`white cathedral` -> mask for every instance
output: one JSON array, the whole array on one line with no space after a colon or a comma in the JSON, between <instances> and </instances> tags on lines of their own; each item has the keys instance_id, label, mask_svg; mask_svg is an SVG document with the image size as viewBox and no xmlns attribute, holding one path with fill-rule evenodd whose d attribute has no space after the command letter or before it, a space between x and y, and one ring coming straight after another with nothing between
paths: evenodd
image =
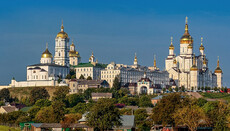
<instances>
[{"instance_id":1,"label":"white cathedral","mask_svg":"<svg viewBox=\"0 0 230 131\"><path fill-rule=\"evenodd\" d=\"M200 52L200 54L196 56L195 55L193 45L194 47L193 39L189 33L188 29L187 16L186 18L185 31L183 35L180 40L180 53L177 57L174 52L174 48L172 38L171 39L171 44L169 47L169 54L166 59L165 62L165 68L169 73L169 77L174 80L177 86L180 87L184 86L185 88L190 90L193 88L197 90L199 86L200 87L222 87L222 73L223 73L219 65L219 59L218 57L217 66L214 72L214 74L208 67L208 60L204 53L203 39L201 36L201 43L199 48Z\"/></svg>"},{"instance_id":2,"label":"white cathedral","mask_svg":"<svg viewBox=\"0 0 230 131\"><path fill-rule=\"evenodd\" d=\"M75 50L75 46L73 42L69 47L69 39L68 35L64 30L63 21L62 23L61 30L57 35L55 39L55 52L54 59L48 49L48 45L47 45L45 50L42 54L41 56L40 63L32 65L27 66L27 81L23 81L17 82L14 78L11 82L10 86L13 87L17 87L38 86L55 86L58 84L57 81L60 78L65 78L69 72L69 70L72 66L76 66L81 60L80 53Z\"/></svg>"}]
</instances>

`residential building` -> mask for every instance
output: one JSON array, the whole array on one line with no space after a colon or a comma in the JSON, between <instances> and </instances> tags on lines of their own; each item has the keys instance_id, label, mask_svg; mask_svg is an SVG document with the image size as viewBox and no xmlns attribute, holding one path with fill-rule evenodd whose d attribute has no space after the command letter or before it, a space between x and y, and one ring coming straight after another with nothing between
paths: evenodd
<instances>
[{"instance_id":1,"label":"residential building","mask_svg":"<svg viewBox=\"0 0 230 131\"><path fill-rule=\"evenodd\" d=\"M18 111L18 108L14 107L16 106L12 106L8 105L10 106L1 106L0 108L0 112L1 114L5 113L9 113L14 111Z\"/></svg>"},{"instance_id":2,"label":"residential building","mask_svg":"<svg viewBox=\"0 0 230 131\"><path fill-rule=\"evenodd\" d=\"M79 93L77 92L82 92L89 88L98 88L102 87L107 88L109 87L109 83L108 85L107 81L103 80L93 80L77 79L73 79L69 82L70 94Z\"/></svg>"},{"instance_id":3,"label":"residential building","mask_svg":"<svg viewBox=\"0 0 230 131\"><path fill-rule=\"evenodd\" d=\"M91 93L92 99L92 100L96 101L101 98L112 98L112 93Z\"/></svg>"}]
</instances>

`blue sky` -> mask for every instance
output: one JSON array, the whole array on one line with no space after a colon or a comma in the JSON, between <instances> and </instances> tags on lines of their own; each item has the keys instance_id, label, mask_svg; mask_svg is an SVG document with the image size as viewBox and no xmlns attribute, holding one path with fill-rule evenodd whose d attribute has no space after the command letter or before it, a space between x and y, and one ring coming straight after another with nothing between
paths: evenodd
<instances>
[{"instance_id":1,"label":"blue sky","mask_svg":"<svg viewBox=\"0 0 230 131\"><path fill-rule=\"evenodd\" d=\"M230 38L230 14L229 1L223 1L219 2L215 1L182 1L136 0L75 0L71 1L49 0L17 0L13 1L1 1L0 8L0 42L1 46L0 51L1 66L0 71L0 85L5 84L9 84L12 77L14 77L18 80L26 80L26 66L29 65L39 63L41 54L45 49L47 41L49 44L49 49L53 55L54 49L54 40L60 29L62 18L64 22L65 32L67 32L71 40L74 39L77 49L80 53L83 62L87 62L92 50L100 63L109 63L114 60L117 63L132 64L135 52L137 53L139 64L149 66L153 66L153 55L155 54L157 58L157 66L163 70L165 65L164 61L168 54L168 48L170 44L170 37L173 36L176 54L179 54L179 41L184 32L185 17L188 16L189 31L194 39L195 53L199 54L200 36L204 37L203 43L205 47L205 53L209 61L209 67L213 71L216 67L217 56L220 56L220 64L224 74L224 86L230 86L230 70L228 67L230 63L228 56L230 56L230 44L228 39Z\"/></svg>"}]
</instances>

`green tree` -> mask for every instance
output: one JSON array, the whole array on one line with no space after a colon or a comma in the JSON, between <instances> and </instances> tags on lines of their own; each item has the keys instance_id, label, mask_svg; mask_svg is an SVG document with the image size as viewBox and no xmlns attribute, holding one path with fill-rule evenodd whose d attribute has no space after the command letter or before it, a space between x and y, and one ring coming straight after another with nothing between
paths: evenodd
<instances>
[{"instance_id":1,"label":"green tree","mask_svg":"<svg viewBox=\"0 0 230 131\"><path fill-rule=\"evenodd\" d=\"M72 79L76 79L76 75L72 75L71 78Z\"/></svg>"},{"instance_id":2,"label":"green tree","mask_svg":"<svg viewBox=\"0 0 230 131\"><path fill-rule=\"evenodd\" d=\"M109 99L99 99L97 103L90 109L90 113L88 113L86 117L87 119L87 124L88 126L96 128L101 130L102 131L106 130L107 129L111 129L111 128L116 126L117 127L121 126L121 122L120 113L118 109L116 108L114 104L115 104L113 100Z\"/></svg>"},{"instance_id":3,"label":"green tree","mask_svg":"<svg viewBox=\"0 0 230 131\"><path fill-rule=\"evenodd\" d=\"M183 86L182 85L181 89L184 93L185 90L185 87Z\"/></svg>"},{"instance_id":4,"label":"green tree","mask_svg":"<svg viewBox=\"0 0 230 131\"><path fill-rule=\"evenodd\" d=\"M69 92L69 87L55 87L57 88L53 94L53 98L52 96L53 101L59 100L65 102L66 96Z\"/></svg>"},{"instance_id":5,"label":"green tree","mask_svg":"<svg viewBox=\"0 0 230 131\"><path fill-rule=\"evenodd\" d=\"M35 106L35 104L33 107L29 109L28 113L31 119L32 120L33 120L38 112L41 108L39 106Z\"/></svg>"},{"instance_id":6,"label":"green tree","mask_svg":"<svg viewBox=\"0 0 230 131\"><path fill-rule=\"evenodd\" d=\"M69 74L68 73L65 79L71 79L71 75Z\"/></svg>"},{"instance_id":7,"label":"green tree","mask_svg":"<svg viewBox=\"0 0 230 131\"><path fill-rule=\"evenodd\" d=\"M51 123L60 122L58 121L57 121L54 113L53 110L52 106L48 106L50 107L45 107L38 111L36 115L35 119L37 122L46 123Z\"/></svg>"},{"instance_id":8,"label":"green tree","mask_svg":"<svg viewBox=\"0 0 230 131\"><path fill-rule=\"evenodd\" d=\"M16 121L20 116L24 116L27 114L21 111L14 111L9 113L6 115L6 121L3 123L7 123L12 124L16 123Z\"/></svg>"},{"instance_id":9,"label":"green tree","mask_svg":"<svg viewBox=\"0 0 230 131\"><path fill-rule=\"evenodd\" d=\"M47 99L40 99L35 102L35 106L42 107L50 106L51 105L51 101Z\"/></svg>"},{"instance_id":10,"label":"green tree","mask_svg":"<svg viewBox=\"0 0 230 131\"><path fill-rule=\"evenodd\" d=\"M198 87L198 91L199 90L202 88Z\"/></svg>"},{"instance_id":11,"label":"green tree","mask_svg":"<svg viewBox=\"0 0 230 131\"><path fill-rule=\"evenodd\" d=\"M131 108L123 108L119 110L121 115L132 115L132 111L133 112Z\"/></svg>"},{"instance_id":12,"label":"green tree","mask_svg":"<svg viewBox=\"0 0 230 131\"><path fill-rule=\"evenodd\" d=\"M179 88L177 87L175 87L175 91L178 92L179 90Z\"/></svg>"},{"instance_id":13,"label":"green tree","mask_svg":"<svg viewBox=\"0 0 230 131\"><path fill-rule=\"evenodd\" d=\"M191 131L196 131L198 126L199 127L202 124L203 125L207 123L208 123L208 122L207 118L208 119L205 114L203 110L203 109L196 105L191 105L193 106L188 106L178 109L173 115L174 120L175 118L176 125L183 125L187 126L190 130Z\"/></svg>"},{"instance_id":14,"label":"green tree","mask_svg":"<svg viewBox=\"0 0 230 131\"><path fill-rule=\"evenodd\" d=\"M173 91L171 87L168 88L168 89L171 93Z\"/></svg>"},{"instance_id":15,"label":"green tree","mask_svg":"<svg viewBox=\"0 0 230 131\"><path fill-rule=\"evenodd\" d=\"M82 75L78 78L81 79L85 79L85 77L81 74Z\"/></svg>"},{"instance_id":16,"label":"green tree","mask_svg":"<svg viewBox=\"0 0 230 131\"><path fill-rule=\"evenodd\" d=\"M163 88L163 94L166 90L166 88Z\"/></svg>"},{"instance_id":17,"label":"green tree","mask_svg":"<svg viewBox=\"0 0 230 131\"><path fill-rule=\"evenodd\" d=\"M222 102L214 101L216 102L207 102L203 107L204 110L208 117L209 117L210 121L212 127L214 127L214 130L217 131L222 130L226 130L227 128L227 122L226 124L228 113L229 115L229 110L226 104Z\"/></svg>"},{"instance_id":18,"label":"green tree","mask_svg":"<svg viewBox=\"0 0 230 131\"><path fill-rule=\"evenodd\" d=\"M86 112L87 108L87 107L86 103L79 103L71 109L71 113L79 113L84 114Z\"/></svg>"},{"instance_id":19,"label":"green tree","mask_svg":"<svg viewBox=\"0 0 230 131\"><path fill-rule=\"evenodd\" d=\"M119 80L119 75L118 75L114 78L113 82L113 86L112 86L114 90L117 90L115 91L120 90L121 86L120 79Z\"/></svg>"},{"instance_id":20,"label":"green tree","mask_svg":"<svg viewBox=\"0 0 230 131\"><path fill-rule=\"evenodd\" d=\"M5 88L4 87L1 91L0 89L0 99L2 100L9 101L10 99L10 94L9 89Z\"/></svg>"},{"instance_id":21,"label":"green tree","mask_svg":"<svg viewBox=\"0 0 230 131\"><path fill-rule=\"evenodd\" d=\"M139 129L142 131L143 129L143 131L148 130L150 130L151 124L150 122L146 120L148 116L146 109L139 109L134 112L135 120L135 124L138 128Z\"/></svg>"},{"instance_id":22,"label":"green tree","mask_svg":"<svg viewBox=\"0 0 230 131\"><path fill-rule=\"evenodd\" d=\"M204 89L204 87L201 87L202 92Z\"/></svg>"},{"instance_id":23,"label":"green tree","mask_svg":"<svg viewBox=\"0 0 230 131\"><path fill-rule=\"evenodd\" d=\"M53 110L54 115L53 115L56 121L54 122L60 122L60 119L61 121L64 117L65 113L65 104L61 101L56 101L52 102L52 105L51 106Z\"/></svg>"},{"instance_id":24,"label":"green tree","mask_svg":"<svg viewBox=\"0 0 230 131\"><path fill-rule=\"evenodd\" d=\"M17 124L24 122L27 122L31 121L31 117L27 116L22 116L24 115L20 116L19 116L15 122Z\"/></svg>"},{"instance_id":25,"label":"green tree","mask_svg":"<svg viewBox=\"0 0 230 131\"><path fill-rule=\"evenodd\" d=\"M156 106L153 109L152 120L153 120L155 124L163 124L161 125L165 126L169 124L173 126L174 128L175 124L175 121L173 117L173 115L176 111L178 109L183 107L184 106L188 105L190 100L189 99L189 98L183 96L183 97L178 93L171 93L166 96L163 97L160 102L158 102Z\"/></svg>"},{"instance_id":26,"label":"green tree","mask_svg":"<svg viewBox=\"0 0 230 131\"><path fill-rule=\"evenodd\" d=\"M68 107L73 107L79 103L83 103L84 101L84 99L82 95L76 94L73 94L69 95L66 97L68 102Z\"/></svg>"},{"instance_id":27,"label":"green tree","mask_svg":"<svg viewBox=\"0 0 230 131\"><path fill-rule=\"evenodd\" d=\"M216 87L213 88L215 89L213 90L218 91L218 88Z\"/></svg>"},{"instance_id":28,"label":"green tree","mask_svg":"<svg viewBox=\"0 0 230 131\"><path fill-rule=\"evenodd\" d=\"M199 107L203 107L207 102L207 100L203 98L198 98L200 99L197 99L196 103Z\"/></svg>"},{"instance_id":29,"label":"green tree","mask_svg":"<svg viewBox=\"0 0 230 131\"><path fill-rule=\"evenodd\" d=\"M153 107L153 105L151 101L151 98L148 96L146 95L144 95L140 97L139 102L139 106L142 107Z\"/></svg>"},{"instance_id":30,"label":"green tree","mask_svg":"<svg viewBox=\"0 0 230 131\"><path fill-rule=\"evenodd\" d=\"M41 99L48 99L50 96L46 89L45 88L35 87L31 90L30 94L30 98L29 96L30 100L30 103L33 104L38 100Z\"/></svg>"},{"instance_id":31,"label":"green tree","mask_svg":"<svg viewBox=\"0 0 230 131\"><path fill-rule=\"evenodd\" d=\"M92 80L92 78L93 77L89 76L88 75L87 80Z\"/></svg>"}]
</instances>

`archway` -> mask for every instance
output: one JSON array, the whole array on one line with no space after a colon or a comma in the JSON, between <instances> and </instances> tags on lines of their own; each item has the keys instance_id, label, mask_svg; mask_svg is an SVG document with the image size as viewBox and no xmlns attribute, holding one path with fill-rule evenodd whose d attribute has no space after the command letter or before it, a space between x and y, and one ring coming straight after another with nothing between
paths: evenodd
<instances>
[{"instance_id":1,"label":"archway","mask_svg":"<svg viewBox=\"0 0 230 131\"><path fill-rule=\"evenodd\" d=\"M140 93L143 94L147 94L147 87L146 86L142 86L140 89Z\"/></svg>"}]
</instances>

